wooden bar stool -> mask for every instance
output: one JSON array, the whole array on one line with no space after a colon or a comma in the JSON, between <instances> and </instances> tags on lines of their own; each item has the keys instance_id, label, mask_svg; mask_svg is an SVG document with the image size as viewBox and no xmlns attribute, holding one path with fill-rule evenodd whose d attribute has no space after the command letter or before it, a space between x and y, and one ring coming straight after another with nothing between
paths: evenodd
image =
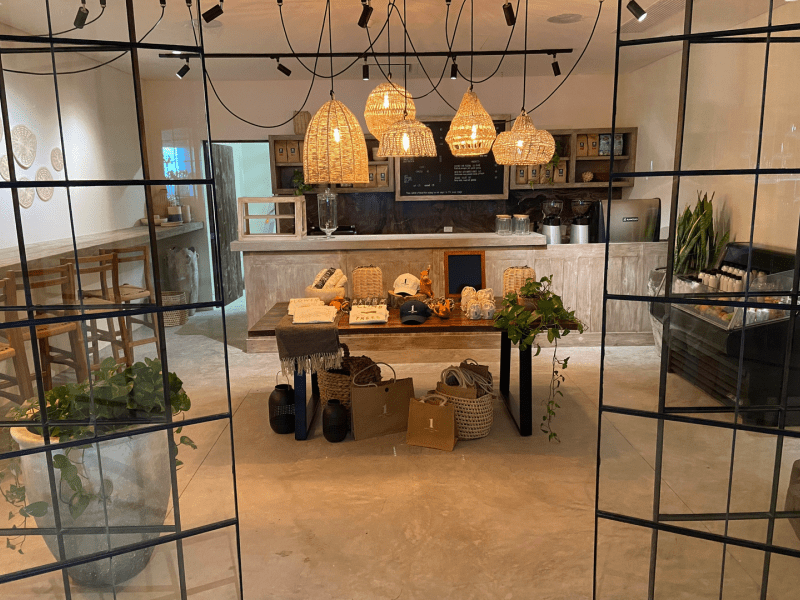
<instances>
[{"instance_id":1,"label":"wooden bar stool","mask_svg":"<svg viewBox=\"0 0 800 600\"><path fill-rule=\"evenodd\" d=\"M74 370L78 383L88 379L88 365L80 322L74 322L43 324L35 327L41 360L42 376L45 391L52 389L52 364L62 364ZM43 318L78 315L79 311L74 308L77 303L74 269L72 262L64 265L39 269L28 270L31 291L40 290L45 296L45 304L49 308L36 310L36 315ZM65 334L69 340L69 348L59 348L51 345L51 338ZM26 329L21 333L24 341L30 341L30 332ZM22 276L21 272L14 272L18 282ZM63 309L56 308L59 296Z\"/></svg>"},{"instance_id":2,"label":"wooden bar stool","mask_svg":"<svg viewBox=\"0 0 800 600\"><path fill-rule=\"evenodd\" d=\"M100 289L86 289L81 286L83 304L85 313L89 314L111 310L115 304L119 308L123 303L121 299L118 277L117 256L111 253L92 256L78 257L76 271L82 284L94 285L95 281L87 281L99 278ZM120 314L117 318L119 329L118 333L114 323L114 317L106 317L106 330L99 329L97 319L89 320L87 324L87 339L92 357L90 368L93 372L100 367L100 342L108 343L116 364L131 366L133 362L132 350L124 317ZM74 259L61 259L61 265L74 264Z\"/></svg>"},{"instance_id":3,"label":"wooden bar stool","mask_svg":"<svg viewBox=\"0 0 800 600\"><path fill-rule=\"evenodd\" d=\"M117 259L117 268L116 280L119 281L119 270L122 265L132 265L136 263L141 263L144 274L144 286L137 286L126 283L118 285L121 303L130 304L140 301L146 304L156 304L156 294L153 286L149 246L136 246L127 248L105 249L99 249L100 254L114 254ZM139 346L154 343L160 360L161 359L159 333L155 314L151 313L143 317L125 316L130 357L133 361L133 349ZM133 331L133 325L143 325L152 330L153 335L143 339L134 340ZM85 297L100 295L100 290L84 293Z\"/></svg>"},{"instance_id":4,"label":"wooden bar stool","mask_svg":"<svg viewBox=\"0 0 800 600\"><path fill-rule=\"evenodd\" d=\"M21 404L34 396L30 371L22 334L20 328L3 329L7 343L0 342L0 362L11 360L13 365L14 371L13 375L0 372L0 396L8 399L17 404ZM17 305L17 293L15 276L13 272L8 272L5 278L0 279L0 305L9 306ZM17 321L17 312L9 309L5 314L5 322ZM16 389L17 393L12 393L11 389Z\"/></svg>"}]
</instances>

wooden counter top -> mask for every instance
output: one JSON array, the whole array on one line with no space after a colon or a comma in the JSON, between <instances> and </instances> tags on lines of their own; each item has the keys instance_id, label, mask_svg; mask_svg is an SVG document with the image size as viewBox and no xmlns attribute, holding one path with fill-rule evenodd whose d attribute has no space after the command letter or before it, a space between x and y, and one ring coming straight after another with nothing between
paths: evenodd
<instances>
[{"instance_id":1,"label":"wooden counter top","mask_svg":"<svg viewBox=\"0 0 800 600\"><path fill-rule=\"evenodd\" d=\"M149 231L147 226L137 226L129 228L80 236L76 237L76 244L79 251L86 251L101 248L115 248L149 243ZM69 256L73 251L73 245L71 237L57 240L28 244L26 247L28 263L32 263L40 260L54 257ZM204 221L189 222L176 227L156 227L157 241L204 229ZM18 249L16 245L10 248L0 249L0 270L19 268L20 261Z\"/></svg>"},{"instance_id":2,"label":"wooden counter top","mask_svg":"<svg viewBox=\"0 0 800 600\"><path fill-rule=\"evenodd\" d=\"M502 236L494 233L437 233L435 234L391 234L369 235L338 235L329 240L322 236L311 236L303 238L273 237L236 241L231 244L231 250L247 252L289 252L296 253L338 250L359 250L378 249L385 250L402 249L477 248L512 247L521 248L537 246L542 247L546 245L546 237L535 232L525 236L513 235Z\"/></svg>"}]
</instances>

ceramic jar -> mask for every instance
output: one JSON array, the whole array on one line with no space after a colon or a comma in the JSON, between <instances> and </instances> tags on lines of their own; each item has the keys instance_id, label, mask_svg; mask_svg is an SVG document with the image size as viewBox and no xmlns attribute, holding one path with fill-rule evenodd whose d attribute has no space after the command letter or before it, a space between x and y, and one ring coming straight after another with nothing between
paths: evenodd
<instances>
[{"instance_id":1,"label":"ceramic jar","mask_svg":"<svg viewBox=\"0 0 800 600\"><path fill-rule=\"evenodd\" d=\"M322 420L323 426L323 434L326 440L333 443L337 443L344 440L349 430L349 413L346 407L344 407L338 399L330 399L327 403L323 412Z\"/></svg>"}]
</instances>

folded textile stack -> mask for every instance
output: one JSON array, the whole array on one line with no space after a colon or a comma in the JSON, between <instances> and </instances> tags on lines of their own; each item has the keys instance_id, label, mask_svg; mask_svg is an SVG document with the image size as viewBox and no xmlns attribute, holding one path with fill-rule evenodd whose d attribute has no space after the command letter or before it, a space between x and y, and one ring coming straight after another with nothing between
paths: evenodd
<instances>
[{"instance_id":1,"label":"folded textile stack","mask_svg":"<svg viewBox=\"0 0 800 600\"><path fill-rule=\"evenodd\" d=\"M323 306L304 306L296 308L293 318L293 324L299 324L324 323L334 323L338 311L335 307L321 305Z\"/></svg>"},{"instance_id":2,"label":"folded textile stack","mask_svg":"<svg viewBox=\"0 0 800 600\"><path fill-rule=\"evenodd\" d=\"M324 304L320 298L313 297L315 298L296 298L290 299L288 309L288 315L293 316L298 307L319 306L324 306Z\"/></svg>"},{"instance_id":3,"label":"folded textile stack","mask_svg":"<svg viewBox=\"0 0 800 600\"><path fill-rule=\"evenodd\" d=\"M380 324L388 322L389 312L386 305L378 306L352 306L349 319L351 324Z\"/></svg>"}]
</instances>

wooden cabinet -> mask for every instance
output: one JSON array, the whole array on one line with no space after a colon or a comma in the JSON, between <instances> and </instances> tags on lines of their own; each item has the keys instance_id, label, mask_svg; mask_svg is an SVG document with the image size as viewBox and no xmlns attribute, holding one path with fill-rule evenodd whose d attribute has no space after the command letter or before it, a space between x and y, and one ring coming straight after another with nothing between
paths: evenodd
<instances>
[{"instance_id":1,"label":"wooden cabinet","mask_svg":"<svg viewBox=\"0 0 800 600\"><path fill-rule=\"evenodd\" d=\"M272 179L272 189L274 195L294 195L296 189L295 176L300 177L303 171L302 157L304 140L304 135L271 135L269 139L270 166ZM331 186L332 191L340 193L381 192L394 192L394 177L393 158L381 160L369 160L369 168L372 175L370 184L355 184L335 185ZM366 135L367 149L370 159L374 158L373 149L377 149L379 141L370 135ZM326 186L316 186L305 193L322 193Z\"/></svg>"},{"instance_id":2,"label":"wooden cabinet","mask_svg":"<svg viewBox=\"0 0 800 600\"><path fill-rule=\"evenodd\" d=\"M510 188L518 190L558 188L607 188L608 184L612 155L598 155L601 135L611 135L611 128L602 129L554 130L550 131L556 141L561 157L560 167L565 170L566 180L562 182L554 176L553 184L541 177L541 173L544 169L529 169L528 183L521 183L518 177L512 177ZM638 128L617 128L616 133L622 135L622 154L613 156L615 172L634 172L637 140ZM614 181L613 188L633 187L634 182L630 178ZM583 173L593 172L593 179L589 182L583 182ZM514 173L520 174L521 168L512 167ZM597 147L591 148L593 140L597 140ZM610 142L612 153L614 146L613 137Z\"/></svg>"}]
</instances>

